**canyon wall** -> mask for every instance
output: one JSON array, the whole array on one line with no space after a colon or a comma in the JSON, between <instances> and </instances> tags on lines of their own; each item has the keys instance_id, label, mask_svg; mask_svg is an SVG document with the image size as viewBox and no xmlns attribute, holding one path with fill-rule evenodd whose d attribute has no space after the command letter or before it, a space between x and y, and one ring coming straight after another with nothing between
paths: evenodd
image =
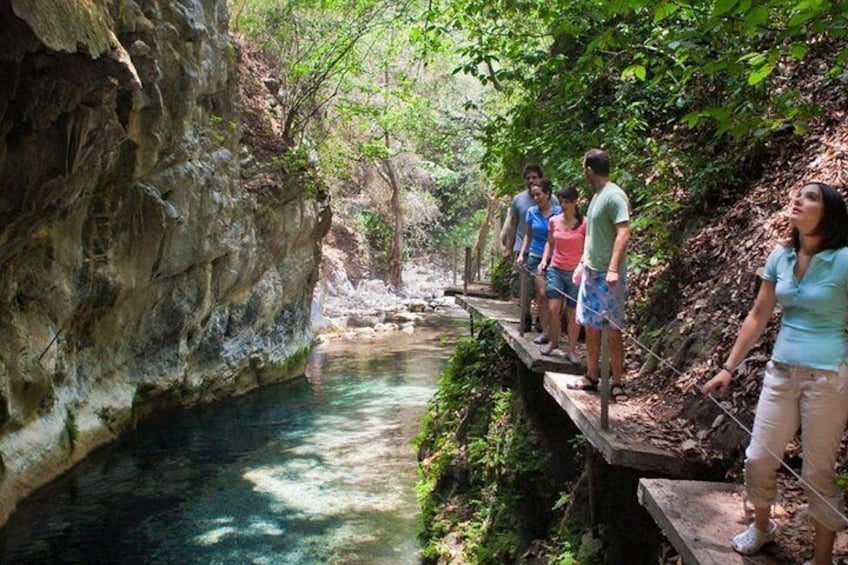
<instances>
[{"instance_id":1,"label":"canyon wall","mask_svg":"<svg viewBox=\"0 0 848 565\"><path fill-rule=\"evenodd\" d=\"M236 394L296 374L312 340L309 317L322 236L329 227L329 208L319 189L306 190L295 175L249 184L238 157L250 151L240 143L239 50L230 40L225 0L13 0L0 4L0 450L0 524L22 497L70 467L95 447L109 441L150 413Z\"/></svg>"}]
</instances>

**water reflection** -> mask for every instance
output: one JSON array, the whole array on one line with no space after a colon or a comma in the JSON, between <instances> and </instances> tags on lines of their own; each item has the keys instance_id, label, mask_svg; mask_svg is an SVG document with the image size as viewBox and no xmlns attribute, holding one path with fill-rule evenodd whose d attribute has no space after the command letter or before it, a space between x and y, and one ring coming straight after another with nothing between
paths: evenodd
<instances>
[{"instance_id":1,"label":"water reflection","mask_svg":"<svg viewBox=\"0 0 848 565\"><path fill-rule=\"evenodd\" d=\"M416 543L415 459L410 443L451 348L440 343L441 330L400 337L397 341L347 348L334 345L314 353L305 379L264 389L247 397L179 414L148 424L136 434L95 453L65 477L25 502L0 534L0 561L7 563L394 563L418 563ZM455 322L451 332L461 331Z\"/></svg>"}]
</instances>

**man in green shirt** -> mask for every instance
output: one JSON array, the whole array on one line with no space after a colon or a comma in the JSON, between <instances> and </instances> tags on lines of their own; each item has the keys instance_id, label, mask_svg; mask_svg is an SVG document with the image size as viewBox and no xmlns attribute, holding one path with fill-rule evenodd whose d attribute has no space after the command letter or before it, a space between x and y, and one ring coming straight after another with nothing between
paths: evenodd
<instances>
[{"instance_id":1,"label":"man in green shirt","mask_svg":"<svg viewBox=\"0 0 848 565\"><path fill-rule=\"evenodd\" d=\"M583 257L574 275L575 281L580 283L576 316L578 322L585 327L587 352L587 375L572 387L587 390L597 390L602 329L605 322L609 321L609 340L611 375L611 396L619 401L627 397L622 383L624 354L622 334L626 293L626 247L630 234L630 208L628 196L619 186L609 180L610 162L608 153L601 149L592 149L584 156L584 174L595 192L586 213L587 229Z\"/></svg>"}]
</instances>

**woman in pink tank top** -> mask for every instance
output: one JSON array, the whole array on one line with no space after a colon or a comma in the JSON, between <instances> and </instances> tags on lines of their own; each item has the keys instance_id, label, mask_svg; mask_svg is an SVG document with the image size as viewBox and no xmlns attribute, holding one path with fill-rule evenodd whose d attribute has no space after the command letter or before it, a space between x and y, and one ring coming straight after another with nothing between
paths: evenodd
<instances>
[{"instance_id":1,"label":"woman in pink tank top","mask_svg":"<svg viewBox=\"0 0 848 565\"><path fill-rule=\"evenodd\" d=\"M580 363L580 357L576 349L580 329L575 318L575 311L578 287L572 280L572 275L582 257L586 231L585 221L577 206L578 194L576 189L570 187L563 190L557 195L564 213L553 217L549 220L548 241L545 246L542 262L544 265L550 257L550 266L547 273L546 296L548 300L550 327L550 342L539 351L547 356L557 350L561 331L561 316L563 300L566 300L566 311L568 346L567 359L573 363Z\"/></svg>"}]
</instances>

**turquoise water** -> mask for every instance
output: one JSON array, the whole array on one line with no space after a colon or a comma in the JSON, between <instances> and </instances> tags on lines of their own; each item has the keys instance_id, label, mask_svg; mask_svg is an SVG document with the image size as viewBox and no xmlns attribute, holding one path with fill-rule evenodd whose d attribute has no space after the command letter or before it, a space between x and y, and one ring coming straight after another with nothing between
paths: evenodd
<instances>
[{"instance_id":1,"label":"turquoise water","mask_svg":"<svg viewBox=\"0 0 848 565\"><path fill-rule=\"evenodd\" d=\"M306 378L260 390L248 396L174 415L146 424L131 436L98 451L65 476L25 501L0 533L0 563L107 563L418 564L415 453L410 443L452 348L440 336L460 331L460 319L444 323L449 329L397 335L390 340L320 349L311 357Z\"/></svg>"}]
</instances>

